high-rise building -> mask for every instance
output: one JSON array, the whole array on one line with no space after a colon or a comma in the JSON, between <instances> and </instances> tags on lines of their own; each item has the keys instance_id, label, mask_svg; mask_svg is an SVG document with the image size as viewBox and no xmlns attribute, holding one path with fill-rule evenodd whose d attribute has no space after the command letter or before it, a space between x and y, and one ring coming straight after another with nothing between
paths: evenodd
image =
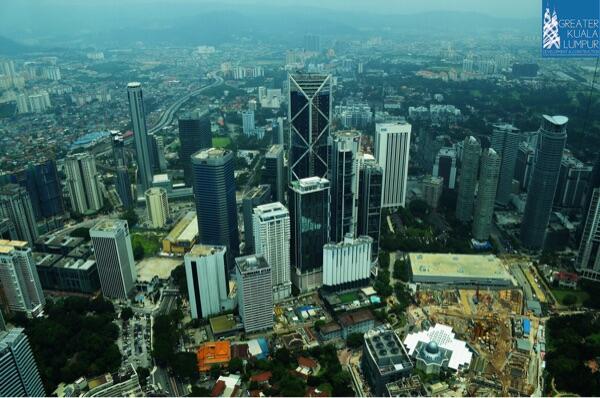
<instances>
[{"instance_id":1,"label":"high-rise building","mask_svg":"<svg viewBox=\"0 0 600 398\"><path fill-rule=\"evenodd\" d=\"M482 241L486 241L489 237L491 231L494 208L494 204L497 191L498 182L501 165L501 157L491 148L487 148L482 152L479 183L472 230L473 237L477 240Z\"/></svg>"},{"instance_id":2,"label":"high-rise building","mask_svg":"<svg viewBox=\"0 0 600 398\"><path fill-rule=\"evenodd\" d=\"M6 323L2 314L2 311L0 307L0 332L5 331L6 329Z\"/></svg>"},{"instance_id":3,"label":"high-rise building","mask_svg":"<svg viewBox=\"0 0 600 398\"><path fill-rule=\"evenodd\" d=\"M443 192L443 177L426 176L423 180L423 193L424 199L427 203L432 209L436 209L438 207L441 196Z\"/></svg>"},{"instance_id":4,"label":"high-rise building","mask_svg":"<svg viewBox=\"0 0 600 398\"><path fill-rule=\"evenodd\" d=\"M442 147L436 156L433 171L433 177L443 177L444 188L452 190L455 189L457 169L457 154L455 149L450 147Z\"/></svg>"},{"instance_id":5,"label":"high-rise building","mask_svg":"<svg viewBox=\"0 0 600 398\"><path fill-rule=\"evenodd\" d=\"M383 175L383 170L372 155L368 154L364 154L360 159L359 166L359 184L357 234L370 236L372 240L371 259L374 263L377 260L379 251L380 233L381 215L382 211L381 202Z\"/></svg>"},{"instance_id":6,"label":"high-rise building","mask_svg":"<svg viewBox=\"0 0 600 398\"><path fill-rule=\"evenodd\" d=\"M519 186L521 191L527 191L533 167L535 151L533 147L526 142L521 142L519 146L519 150L517 155L514 178L519 182Z\"/></svg>"},{"instance_id":7,"label":"high-rise building","mask_svg":"<svg viewBox=\"0 0 600 398\"><path fill-rule=\"evenodd\" d=\"M600 281L600 157L598 157L594 166L584 202L584 217L583 228L578 255L576 261L576 268L580 275L585 278Z\"/></svg>"},{"instance_id":8,"label":"high-rise building","mask_svg":"<svg viewBox=\"0 0 600 398\"><path fill-rule=\"evenodd\" d=\"M11 181L25 187L30 197L35 217L39 220L64 214L64 206L62 196L62 188L59 179L55 160L49 159L43 159L30 164L26 167L14 173L10 178Z\"/></svg>"},{"instance_id":9,"label":"high-rise building","mask_svg":"<svg viewBox=\"0 0 600 398\"><path fill-rule=\"evenodd\" d=\"M2 217L0 217L0 240L17 240L18 238L15 227L10 219Z\"/></svg>"},{"instance_id":10,"label":"high-rise building","mask_svg":"<svg viewBox=\"0 0 600 398\"><path fill-rule=\"evenodd\" d=\"M318 35L312 34L306 34L304 37L304 50L310 52L320 52L320 38Z\"/></svg>"},{"instance_id":11,"label":"high-rise building","mask_svg":"<svg viewBox=\"0 0 600 398\"><path fill-rule=\"evenodd\" d=\"M250 333L262 330L272 329L273 325L273 301L272 284L271 267L262 255L251 255L236 258L237 296L239 313L243 323L245 332Z\"/></svg>"},{"instance_id":12,"label":"high-rise building","mask_svg":"<svg viewBox=\"0 0 600 398\"><path fill-rule=\"evenodd\" d=\"M45 301L35 262L33 259L32 252L27 243L23 241L12 241L2 240L0 243L0 283L6 303L10 311L25 313L29 317L36 316L42 312Z\"/></svg>"},{"instance_id":13,"label":"high-rise building","mask_svg":"<svg viewBox=\"0 0 600 398\"><path fill-rule=\"evenodd\" d=\"M368 236L362 236L355 238L348 233L342 242L325 244L323 250L323 285L327 288L339 290L364 285L368 283L371 272L371 254L373 239Z\"/></svg>"},{"instance_id":14,"label":"high-rise building","mask_svg":"<svg viewBox=\"0 0 600 398\"><path fill-rule=\"evenodd\" d=\"M329 214L329 200L330 185L327 179L316 177L311 177L291 182L290 190L291 250L291 257L293 269L292 282L301 291L306 291L318 288L322 283L322 268L323 246L330 241Z\"/></svg>"},{"instance_id":15,"label":"high-rise building","mask_svg":"<svg viewBox=\"0 0 600 398\"><path fill-rule=\"evenodd\" d=\"M224 311L227 307L225 304L228 298L228 277L226 251L226 246L194 245L189 252L185 254L184 258L191 313L192 319L201 318L206 318Z\"/></svg>"},{"instance_id":16,"label":"high-rise building","mask_svg":"<svg viewBox=\"0 0 600 398\"><path fill-rule=\"evenodd\" d=\"M284 118L282 117L278 117L277 120L277 131L273 131L273 144L276 144L284 146L285 145L284 136Z\"/></svg>"},{"instance_id":17,"label":"high-rise building","mask_svg":"<svg viewBox=\"0 0 600 398\"><path fill-rule=\"evenodd\" d=\"M308 74L289 75L289 83L288 119L290 123L290 144L288 159L289 183L305 178L312 177L326 178L328 174L328 145L330 138L330 126L332 110L331 85L332 75Z\"/></svg>"},{"instance_id":18,"label":"high-rise building","mask_svg":"<svg viewBox=\"0 0 600 398\"><path fill-rule=\"evenodd\" d=\"M211 124L209 118L205 116L193 116L189 114L178 119L180 147L179 154L180 162L184 172L184 179L187 186L192 186L193 177L191 156L195 153L202 149L207 149L212 147L212 139Z\"/></svg>"},{"instance_id":19,"label":"high-rise building","mask_svg":"<svg viewBox=\"0 0 600 398\"><path fill-rule=\"evenodd\" d=\"M72 209L75 213L82 214L92 214L100 210L103 206L103 199L100 188L99 177L96 168L95 157L87 152L70 155L66 158L64 168L67 179L67 186L71 202Z\"/></svg>"},{"instance_id":20,"label":"high-rise building","mask_svg":"<svg viewBox=\"0 0 600 398\"><path fill-rule=\"evenodd\" d=\"M331 200L330 209L330 240L334 242L340 242L344 240L346 233L356 237L358 210L357 205L359 176L358 169L358 153L360 146L360 140L361 134L357 131L342 131L334 134L331 147L330 163L329 168L330 196Z\"/></svg>"},{"instance_id":21,"label":"high-rise building","mask_svg":"<svg viewBox=\"0 0 600 398\"><path fill-rule=\"evenodd\" d=\"M284 192L285 188L284 159L284 150L283 145L279 144L271 146L265 155L265 164L264 162L265 169L263 175L264 182L270 185L271 189L272 201L277 201L283 203L285 202Z\"/></svg>"},{"instance_id":22,"label":"high-rise building","mask_svg":"<svg viewBox=\"0 0 600 398\"><path fill-rule=\"evenodd\" d=\"M254 245L256 254L263 255L271 267L273 295L274 301L280 301L290 296L291 292L290 241L290 219L288 210L280 202L276 202L258 206L254 208L253 220L255 244Z\"/></svg>"},{"instance_id":23,"label":"high-rise building","mask_svg":"<svg viewBox=\"0 0 600 398\"><path fill-rule=\"evenodd\" d=\"M115 131L112 137L113 153L116 171L116 178L115 187L124 208L132 208L134 204L131 189L131 184L127 167L127 161L124 148L124 140L121 134Z\"/></svg>"},{"instance_id":24,"label":"high-rise building","mask_svg":"<svg viewBox=\"0 0 600 398\"><path fill-rule=\"evenodd\" d=\"M383 184L382 207L386 208L393 207L405 206L407 187L409 156L410 145L411 125L403 121L391 123L380 123L376 124L375 140L375 156L379 164L383 170Z\"/></svg>"},{"instance_id":25,"label":"high-rise building","mask_svg":"<svg viewBox=\"0 0 600 398\"><path fill-rule=\"evenodd\" d=\"M491 146L501 158L501 165L496 198L496 203L505 206L509 203L512 190L512 184L517 157L522 136L519 129L510 124L495 124L493 130L491 140Z\"/></svg>"},{"instance_id":26,"label":"high-rise building","mask_svg":"<svg viewBox=\"0 0 600 398\"><path fill-rule=\"evenodd\" d=\"M135 286L137 278L137 274L134 261L131 240L127 222L124 220L106 219L97 223L89 232L93 245L100 282L103 294L106 298L115 299L127 300L129 294Z\"/></svg>"},{"instance_id":27,"label":"high-rise building","mask_svg":"<svg viewBox=\"0 0 600 398\"><path fill-rule=\"evenodd\" d=\"M163 137L156 134L148 134L150 155L151 159L151 164L154 172L158 173L166 171L167 167L166 159L164 153L164 142Z\"/></svg>"},{"instance_id":28,"label":"high-rise building","mask_svg":"<svg viewBox=\"0 0 600 398\"><path fill-rule=\"evenodd\" d=\"M254 245L255 241L253 223L253 212L255 207L264 204L271 202L271 189L270 185L258 185L260 186L253 187L244 193L242 201L242 213L243 217L245 242L244 251L247 254L255 253L255 249Z\"/></svg>"},{"instance_id":29,"label":"high-rise building","mask_svg":"<svg viewBox=\"0 0 600 398\"><path fill-rule=\"evenodd\" d=\"M588 188L588 184L592 175L592 166L585 164L573 156L569 151L565 150L562 157L558 180L557 189L554 198L554 206L564 209L577 209L582 208L585 194Z\"/></svg>"},{"instance_id":30,"label":"high-rise building","mask_svg":"<svg viewBox=\"0 0 600 398\"><path fill-rule=\"evenodd\" d=\"M34 356L24 329L20 328L14 328L8 331L0 331L0 396L5 397L42 397L47 395L44 388Z\"/></svg>"},{"instance_id":31,"label":"high-rise building","mask_svg":"<svg viewBox=\"0 0 600 398\"><path fill-rule=\"evenodd\" d=\"M31 246L39 236L37 225L29 195L24 187L14 184L8 184L0 188L0 216L7 218L11 221L16 231L17 236L19 240L27 241Z\"/></svg>"},{"instance_id":32,"label":"high-rise building","mask_svg":"<svg viewBox=\"0 0 600 398\"><path fill-rule=\"evenodd\" d=\"M165 226L167 220L170 216L167 196L167 192L162 188L155 187L148 189L145 193L147 215L151 225L154 228L161 228Z\"/></svg>"},{"instance_id":33,"label":"high-rise building","mask_svg":"<svg viewBox=\"0 0 600 398\"><path fill-rule=\"evenodd\" d=\"M250 136L254 135L255 129L256 128L255 123L255 118L254 111L250 110L242 111L242 115L243 133L246 136Z\"/></svg>"},{"instance_id":34,"label":"high-rise building","mask_svg":"<svg viewBox=\"0 0 600 398\"><path fill-rule=\"evenodd\" d=\"M461 165L461 169L456 208L456 218L460 221L466 223L471 221L473 214L475 195L481 150L481 146L477 139L471 135L465 138L463 145L463 152Z\"/></svg>"},{"instance_id":35,"label":"high-rise building","mask_svg":"<svg viewBox=\"0 0 600 398\"><path fill-rule=\"evenodd\" d=\"M521 224L521 242L527 248L534 250L542 249L545 241L546 230L549 220L558 179L563 152L567 137L566 127L569 119L563 116L553 116L543 115L541 125L539 130L534 164L523 218Z\"/></svg>"},{"instance_id":36,"label":"high-rise building","mask_svg":"<svg viewBox=\"0 0 600 398\"><path fill-rule=\"evenodd\" d=\"M138 171L140 185L144 191L151 187L153 173L152 168L150 149L150 145L147 130L144 104L141 83L137 82L132 82L127 85L127 89L131 119L133 128L136 151L136 155Z\"/></svg>"},{"instance_id":37,"label":"high-rise building","mask_svg":"<svg viewBox=\"0 0 600 398\"><path fill-rule=\"evenodd\" d=\"M226 246L230 256L235 257L239 252L239 239L237 209L235 192L236 188L234 176L234 154L230 150L211 148L199 151L192 155L192 160L194 180L193 184L199 233L199 242L205 244Z\"/></svg>"}]
</instances>

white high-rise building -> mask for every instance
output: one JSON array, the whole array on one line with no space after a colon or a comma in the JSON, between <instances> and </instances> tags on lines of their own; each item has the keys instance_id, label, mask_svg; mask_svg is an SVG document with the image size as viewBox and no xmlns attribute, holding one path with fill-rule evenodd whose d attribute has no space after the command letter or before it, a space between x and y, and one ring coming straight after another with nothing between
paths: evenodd
<instances>
[{"instance_id":1,"label":"white high-rise building","mask_svg":"<svg viewBox=\"0 0 600 398\"><path fill-rule=\"evenodd\" d=\"M254 135L255 129L255 118L254 111L250 110L247 110L242 112L243 134L247 136L249 136Z\"/></svg>"},{"instance_id":2,"label":"white high-rise building","mask_svg":"<svg viewBox=\"0 0 600 398\"><path fill-rule=\"evenodd\" d=\"M149 188L145 193L147 216L153 228L160 228L164 227L169 216L169 207L166 190L158 187Z\"/></svg>"},{"instance_id":3,"label":"white high-rise building","mask_svg":"<svg viewBox=\"0 0 600 398\"><path fill-rule=\"evenodd\" d=\"M271 267L262 255L251 255L236 258L237 293L239 313L244 325L245 332L249 333L273 328L273 299L272 288Z\"/></svg>"},{"instance_id":4,"label":"white high-rise building","mask_svg":"<svg viewBox=\"0 0 600 398\"><path fill-rule=\"evenodd\" d=\"M0 396L5 397L42 397L48 395L44 390L44 386L30 345L24 329L20 328L14 328L8 331L4 331L0 330Z\"/></svg>"},{"instance_id":5,"label":"white high-rise building","mask_svg":"<svg viewBox=\"0 0 600 398\"><path fill-rule=\"evenodd\" d=\"M129 294L134 288L137 278L137 272L135 266L131 241L127 221L114 219L106 219L99 222L89 231L95 253L97 268L103 295L108 298L127 300Z\"/></svg>"},{"instance_id":6,"label":"white high-rise building","mask_svg":"<svg viewBox=\"0 0 600 398\"><path fill-rule=\"evenodd\" d=\"M331 287L338 286L349 286L353 283L359 283L369 279L371 267L371 254L373 239L368 236L362 236L355 238L349 233L342 242L336 243L328 243L323 248L323 285Z\"/></svg>"},{"instance_id":7,"label":"white high-rise building","mask_svg":"<svg viewBox=\"0 0 600 398\"><path fill-rule=\"evenodd\" d=\"M96 165L94 156L87 153L80 153L68 156L65 162L64 168L67 179L67 186L73 211L79 214L90 214L99 211L103 206L103 198L100 189L99 178L96 169Z\"/></svg>"},{"instance_id":8,"label":"white high-rise building","mask_svg":"<svg viewBox=\"0 0 600 398\"><path fill-rule=\"evenodd\" d=\"M405 205L407 187L409 156L411 128L410 124L404 121L389 123L380 123L376 124L375 144L375 156L379 164L383 168L382 207L397 207Z\"/></svg>"},{"instance_id":9,"label":"white high-rise building","mask_svg":"<svg viewBox=\"0 0 600 398\"><path fill-rule=\"evenodd\" d=\"M0 283L8 308L12 311L25 313L29 317L35 316L42 312L45 301L35 262L32 256L32 252L27 242L21 241L0 240Z\"/></svg>"},{"instance_id":10,"label":"white high-rise building","mask_svg":"<svg viewBox=\"0 0 600 398\"><path fill-rule=\"evenodd\" d=\"M193 319L204 318L217 314L229 308L227 304L228 296L228 283L226 271L226 246L206 245L197 244L184 256L186 275L186 279L188 288L191 316Z\"/></svg>"},{"instance_id":11,"label":"white high-rise building","mask_svg":"<svg viewBox=\"0 0 600 398\"><path fill-rule=\"evenodd\" d=\"M254 238L255 240L254 245L256 253L264 256L271 268L274 301L280 301L290 296L291 292L290 247L290 220L289 213L286 207L279 202L275 202L255 207L253 216Z\"/></svg>"}]
</instances>

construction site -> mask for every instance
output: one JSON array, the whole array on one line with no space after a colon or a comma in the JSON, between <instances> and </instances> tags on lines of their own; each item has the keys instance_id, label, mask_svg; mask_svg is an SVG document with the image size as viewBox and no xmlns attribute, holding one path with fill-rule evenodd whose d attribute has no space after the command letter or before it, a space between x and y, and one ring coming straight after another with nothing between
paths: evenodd
<instances>
[{"instance_id":1,"label":"construction site","mask_svg":"<svg viewBox=\"0 0 600 398\"><path fill-rule=\"evenodd\" d=\"M532 361L535 357L531 350L532 340L538 324L536 320L527 321L527 340L522 333L515 335L514 324L521 325L525 303L522 290L516 288L499 290L495 289L451 289L443 290L423 288L421 284L421 289L416 292L417 309L409 310L411 321L423 328L424 322L444 324L452 327L456 334L466 341L476 353L468 373L469 380L468 389L476 395L530 395L535 388L537 375L537 367Z\"/></svg>"}]
</instances>

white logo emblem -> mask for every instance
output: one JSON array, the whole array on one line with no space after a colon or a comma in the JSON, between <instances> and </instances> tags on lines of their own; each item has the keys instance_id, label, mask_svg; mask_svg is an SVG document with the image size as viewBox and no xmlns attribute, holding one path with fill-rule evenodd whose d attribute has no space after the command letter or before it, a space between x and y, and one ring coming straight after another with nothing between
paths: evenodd
<instances>
[{"instance_id":1,"label":"white logo emblem","mask_svg":"<svg viewBox=\"0 0 600 398\"><path fill-rule=\"evenodd\" d=\"M553 48L560 49L560 37L558 31L558 18L555 10L551 15L549 8L547 7L544 15L543 34L543 49L549 49Z\"/></svg>"}]
</instances>

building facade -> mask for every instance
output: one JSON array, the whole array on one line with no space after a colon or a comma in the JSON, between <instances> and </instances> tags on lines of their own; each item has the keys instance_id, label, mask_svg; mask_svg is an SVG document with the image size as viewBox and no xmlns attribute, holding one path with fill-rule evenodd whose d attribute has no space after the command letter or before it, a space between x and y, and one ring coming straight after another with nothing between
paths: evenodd
<instances>
[{"instance_id":1,"label":"building facade","mask_svg":"<svg viewBox=\"0 0 600 398\"><path fill-rule=\"evenodd\" d=\"M263 175L264 183L270 185L271 191L272 201L277 202L285 203L285 198L284 194L285 190L284 153L284 148L282 143L280 144L272 145L265 155L265 164L264 162L265 169Z\"/></svg>"},{"instance_id":2,"label":"building facade","mask_svg":"<svg viewBox=\"0 0 600 398\"><path fill-rule=\"evenodd\" d=\"M36 219L34 213L30 198L25 188L15 184L8 184L0 188L0 216L9 219L14 227L17 236L19 240L27 241L32 246L39 236Z\"/></svg>"},{"instance_id":3,"label":"building facade","mask_svg":"<svg viewBox=\"0 0 600 398\"><path fill-rule=\"evenodd\" d=\"M382 208L405 206L407 187L409 157L412 126L408 123L404 122L396 122L394 123L380 123L376 124L375 140L375 156L379 164L383 168Z\"/></svg>"},{"instance_id":4,"label":"building facade","mask_svg":"<svg viewBox=\"0 0 600 398\"><path fill-rule=\"evenodd\" d=\"M472 233L474 238L479 241L484 241L488 240L491 230L493 220L494 206L496 196L501 165L501 158L492 148L488 148L482 153L480 171L479 184L472 229Z\"/></svg>"},{"instance_id":5,"label":"building facade","mask_svg":"<svg viewBox=\"0 0 600 398\"><path fill-rule=\"evenodd\" d=\"M20 328L15 328L8 331L0 331L0 396L7 397L16 397L20 396L37 397L42 397L47 395L45 391L33 353L24 329Z\"/></svg>"},{"instance_id":6,"label":"building facade","mask_svg":"<svg viewBox=\"0 0 600 398\"><path fill-rule=\"evenodd\" d=\"M432 209L436 209L439 205L440 198L443 192L444 185L444 181L442 177L426 176L423 180L423 196L425 201Z\"/></svg>"},{"instance_id":7,"label":"building facade","mask_svg":"<svg viewBox=\"0 0 600 398\"><path fill-rule=\"evenodd\" d=\"M250 333L262 330L269 330L273 328L273 303L272 284L271 267L262 255L250 255L236 258L237 293L239 313L244 325L244 329L246 333Z\"/></svg>"},{"instance_id":8,"label":"building facade","mask_svg":"<svg viewBox=\"0 0 600 398\"><path fill-rule=\"evenodd\" d=\"M509 203L512 190L512 183L514 176L516 161L522 136L519 129L510 124L494 124L491 140L491 146L501 158L501 164L496 199L496 203L505 206Z\"/></svg>"},{"instance_id":9,"label":"building facade","mask_svg":"<svg viewBox=\"0 0 600 398\"><path fill-rule=\"evenodd\" d=\"M193 179L192 164L191 156L202 149L207 149L212 147L212 138L211 123L207 116L195 116L188 114L178 119L178 125L180 145L179 156L181 165L184 172L184 179L187 186L192 186Z\"/></svg>"},{"instance_id":10,"label":"building facade","mask_svg":"<svg viewBox=\"0 0 600 398\"><path fill-rule=\"evenodd\" d=\"M150 223L153 228L163 228L170 216L167 192L162 188L154 187L149 189L145 193L147 215Z\"/></svg>"},{"instance_id":11,"label":"building facade","mask_svg":"<svg viewBox=\"0 0 600 398\"><path fill-rule=\"evenodd\" d=\"M368 283L371 272L371 254L373 239L368 236L362 236L355 238L348 234L342 242L325 244L323 250L323 283L324 287L332 289L340 289L364 285Z\"/></svg>"},{"instance_id":12,"label":"building facade","mask_svg":"<svg viewBox=\"0 0 600 398\"><path fill-rule=\"evenodd\" d=\"M130 115L132 123L135 143L139 182L143 190L145 190L151 187L153 172L149 141L146 123L146 116L141 83L137 82L132 82L127 84L127 92L129 104Z\"/></svg>"},{"instance_id":13,"label":"building facade","mask_svg":"<svg viewBox=\"0 0 600 398\"><path fill-rule=\"evenodd\" d=\"M103 207L104 203L100 188L99 177L96 168L96 164L95 157L88 153L81 153L68 156L65 162L64 168L67 179L67 186L71 203L71 208L75 213L84 215L96 213Z\"/></svg>"},{"instance_id":14,"label":"building facade","mask_svg":"<svg viewBox=\"0 0 600 398\"><path fill-rule=\"evenodd\" d=\"M359 167L359 184L358 207L357 235L368 235L372 240L371 259L373 263L378 259L380 236L380 229L382 208L381 204L382 196L383 170L377 163L374 157L371 155L364 154L360 160Z\"/></svg>"},{"instance_id":15,"label":"building facade","mask_svg":"<svg viewBox=\"0 0 600 398\"><path fill-rule=\"evenodd\" d=\"M432 175L435 177L439 177L443 178L444 184L444 189L454 190L455 188L457 172L457 154L455 149L451 147L444 147L439 150L436 156Z\"/></svg>"},{"instance_id":16,"label":"building facade","mask_svg":"<svg viewBox=\"0 0 600 398\"><path fill-rule=\"evenodd\" d=\"M461 169L456 208L456 218L463 223L471 222L473 215L474 204L475 198L475 191L477 184L477 180L481 151L481 146L477 139L472 136L467 136L463 142L463 152L461 165Z\"/></svg>"},{"instance_id":17,"label":"building facade","mask_svg":"<svg viewBox=\"0 0 600 398\"><path fill-rule=\"evenodd\" d=\"M254 207L271 202L271 186L266 184L250 188L249 190L245 192L242 201L242 211L244 227L244 235L245 241L244 252L248 254L255 253L255 243L253 223L253 217Z\"/></svg>"}]
</instances>

